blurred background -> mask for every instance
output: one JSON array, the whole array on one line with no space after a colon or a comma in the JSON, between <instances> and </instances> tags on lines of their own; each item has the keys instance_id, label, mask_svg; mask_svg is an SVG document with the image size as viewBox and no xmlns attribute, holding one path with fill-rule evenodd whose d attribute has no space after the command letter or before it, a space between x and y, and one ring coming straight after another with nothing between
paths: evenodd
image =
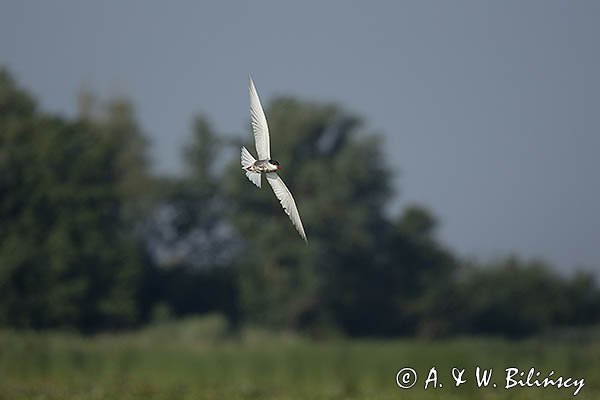
<instances>
[{"instance_id":1,"label":"blurred background","mask_svg":"<svg viewBox=\"0 0 600 400\"><path fill-rule=\"evenodd\" d=\"M351 2L154 3L109 1L92 3L62 0L51 2L4 1L0 8L0 352L0 387L7 397L43 398L207 398L358 397L383 390L398 396L393 375L408 362L474 363L533 363L598 376L589 361L600 354L600 250L599 119L600 100L599 3L588 1L355 3ZM257 190L239 170L239 149L242 144L255 153L249 118L247 75L253 76L270 125L272 155L285 167L281 175L295 196L310 243L307 247L294 230L269 187ZM591 399L600 389L593 381L586 388ZM551 345L556 358L545 358Z\"/></svg>"}]
</instances>

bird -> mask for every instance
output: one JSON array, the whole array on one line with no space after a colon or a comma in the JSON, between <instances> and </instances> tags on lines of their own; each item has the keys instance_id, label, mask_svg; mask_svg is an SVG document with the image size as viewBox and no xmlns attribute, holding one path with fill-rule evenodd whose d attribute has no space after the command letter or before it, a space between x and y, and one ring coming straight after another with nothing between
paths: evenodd
<instances>
[{"instance_id":1,"label":"bird","mask_svg":"<svg viewBox=\"0 0 600 400\"><path fill-rule=\"evenodd\" d=\"M290 191L276 171L283 169L279 162L271 158L269 130L266 118L257 92L253 80L249 76L249 92L251 121L257 155L257 160L243 145L241 148L241 164L247 178L255 185L261 189L261 176L265 175L267 181L272 188L275 195L302 239L308 244L307 237L305 233L296 203Z\"/></svg>"}]
</instances>

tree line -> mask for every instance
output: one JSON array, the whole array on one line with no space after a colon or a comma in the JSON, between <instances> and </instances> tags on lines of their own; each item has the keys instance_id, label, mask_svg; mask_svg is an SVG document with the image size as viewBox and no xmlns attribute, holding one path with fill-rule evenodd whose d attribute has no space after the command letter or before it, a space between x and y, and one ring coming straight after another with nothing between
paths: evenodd
<instances>
[{"instance_id":1,"label":"tree line","mask_svg":"<svg viewBox=\"0 0 600 400\"><path fill-rule=\"evenodd\" d=\"M434 337L458 334L495 334L519 337L562 326L589 325L600 322L600 289L592 274L580 272L568 277L559 274L547 263L512 256L487 262L463 259L436 238L437 221L428 209L416 203L394 213L385 212L394 195L391 169L382 151L381 138L371 132L359 117L337 105L282 97L273 100L266 110L271 131L278 134L271 148L282 164L295 166L285 170L285 181L293 190L311 243L307 246L299 239L268 187L258 191L240 172L238 146L254 147L248 131L235 138L216 131L204 115L193 120L189 143L183 151L185 171L177 177L158 176L151 172L146 140L137 123L133 107L127 99L98 100L90 93L81 93L78 114L72 118L44 112L5 69L0 69L0 326L31 329L66 328L89 332L137 327L159 317L218 312L226 316L233 331L248 325L301 331L318 337L330 335L369 336L416 335Z\"/></svg>"}]
</instances>

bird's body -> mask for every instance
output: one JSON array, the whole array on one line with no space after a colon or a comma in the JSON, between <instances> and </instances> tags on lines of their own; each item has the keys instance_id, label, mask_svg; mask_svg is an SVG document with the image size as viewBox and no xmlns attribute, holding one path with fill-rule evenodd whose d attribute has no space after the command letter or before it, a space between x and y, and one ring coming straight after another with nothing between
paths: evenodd
<instances>
[{"instance_id":1,"label":"bird's body","mask_svg":"<svg viewBox=\"0 0 600 400\"><path fill-rule=\"evenodd\" d=\"M241 149L241 166L249 180L259 188L261 188L261 176L265 175L275 194L292 223L302 238L307 242L307 238L302 224L296 204L290 191L276 172L282 169L278 161L271 159L270 152L270 142L268 125L253 82L250 77L249 84L250 105L252 125L258 157L257 161L244 146Z\"/></svg>"},{"instance_id":2,"label":"bird's body","mask_svg":"<svg viewBox=\"0 0 600 400\"><path fill-rule=\"evenodd\" d=\"M242 169L253 172L261 173L276 172L279 168L279 163L275 164L272 162L275 160L258 160L251 164L246 167Z\"/></svg>"}]
</instances>

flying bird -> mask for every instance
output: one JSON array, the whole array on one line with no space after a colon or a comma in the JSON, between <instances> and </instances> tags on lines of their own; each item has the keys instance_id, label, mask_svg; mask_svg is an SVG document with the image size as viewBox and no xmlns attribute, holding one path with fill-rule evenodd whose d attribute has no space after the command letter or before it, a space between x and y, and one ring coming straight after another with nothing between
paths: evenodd
<instances>
[{"instance_id":1,"label":"flying bird","mask_svg":"<svg viewBox=\"0 0 600 400\"><path fill-rule=\"evenodd\" d=\"M249 180L259 188L261 188L261 176L265 175L283 209L302 238L308 243L306 236L295 201L290 191L279 176L276 171L282 169L279 162L271 158L269 131L266 118L264 113L255 87L251 78L249 78L249 89L250 105L252 128L254 135L258 160L254 158L248 150L242 146L241 151L241 166Z\"/></svg>"}]
</instances>

